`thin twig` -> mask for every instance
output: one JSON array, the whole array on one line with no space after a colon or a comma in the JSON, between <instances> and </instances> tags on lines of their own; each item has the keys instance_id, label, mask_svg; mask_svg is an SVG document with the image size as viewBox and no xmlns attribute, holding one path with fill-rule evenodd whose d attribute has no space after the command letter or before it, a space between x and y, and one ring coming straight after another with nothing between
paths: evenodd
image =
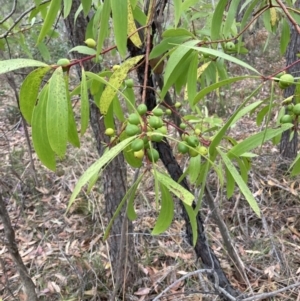
<instances>
[{"instance_id":1,"label":"thin twig","mask_svg":"<svg viewBox=\"0 0 300 301\"><path fill-rule=\"evenodd\" d=\"M0 25L2 24L12 16L16 10L17 2L17 0L14 0L13 7L11 11L8 15L4 17L4 19L0 21Z\"/></svg>"}]
</instances>

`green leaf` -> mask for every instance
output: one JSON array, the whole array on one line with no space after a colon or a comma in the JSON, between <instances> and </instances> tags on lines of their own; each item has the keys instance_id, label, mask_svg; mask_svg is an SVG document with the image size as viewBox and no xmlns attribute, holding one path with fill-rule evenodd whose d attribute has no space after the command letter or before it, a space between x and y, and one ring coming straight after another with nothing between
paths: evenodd
<instances>
[{"instance_id":1,"label":"green leaf","mask_svg":"<svg viewBox=\"0 0 300 301\"><path fill-rule=\"evenodd\" d=\"M65 78L65 82L66 90L68 105L68 140L72 145L76 147L80 147L80 143L78 135L77 130L74 113L73 110L71 102L71 99L69 91L69 86L68 77L67 75L63 78Z\"/></svg>"},{"instance_id":2,"label":"green leaf","mask_svg":"<svg viewBox=\"0 0 300 301\"><path fill-rule=\"evenodd\" d=\"M235 57L225 53L221 51L216 50L203 47L192 47L184 45L181 46L192 48L190 49L194 49L202 53L206 53L211 55L216 56L223 59L234 63L252 71L260 75L260 72L255 69L255 68L241 60L240 60Z\"/></svg>"},{"instance_id":3,"label":"green leaf","mask_svg":"<svg viewBox=\"0 0 300 301\"><path fill-rule=\"evenodd\" d=\"M237 13L237 9L241 0L232 0L230 3L230 7L229 7L224 25L223 30L223 36L225 36L227 38L231 36L231 29L236 17Z\"/></svg>"},{"instance_id":4,"label":"green leaf","mask_svg":"<svg viewBox=\"0 0 300 301\"><path fill-rule=\"evenodd\" d=\"M161 183L160 182L161 200L161 206L159 215L155 224L154 228L151 233L153 235L157 235L163 232L168 229L173 219L174 213L174 203L171 195L168 189Z\"/></svg>"},{"instance_id":5,"label":"green leaf","mask_svg":"<svg viewBox=\"0 0 300 301\"><path fill-rule=\"evenodd\" d=\"M184 206L187 213L189 217L190 223L192 229L193 241L193 246L197 245L196 244L198 235L197 222L196 217L197 219L197 212L194 211L193 208L185 203L183 203Z\"/></svg>"},{"instance_id":6,"label":"green leaf","mask_svg":"<svg viewBox=\"0 0 300 301\"><path fill-rule=\"evenodd\" d=\"M134 208L134 204L135 194L138 187L143 177L143 174L141 174L137 180L135 182L130 188L126 194L129 195L128 205L127 208L127 215L128 219L132 221L136 219L137 217L137 215Z\"/></svg>"},{"instance_id":7,"label":"green leaf","mask_svg":"<svg viewBox=\"0 0 300 301\"><path fill-rule=\"evenodd\" d=\"M235 82L243 80L249 78L256 78L258 77L240 76L238 77L231 78L221 81L217 82L205 88L201 89L201 91L195 96L194 101L193 100L194 105L202 99L208 94L213 91L219 89L219 88L230 84Z\"/></svg>"},{"instance_id":8,"label":"green leaf","mask_svg":"<svg viewBox=\"0 0 300 301\"><path fill-rule=\"evenodd\" d=\"M0 61L0 74L2 74L13 71L19 69L30 67L49 67L48 65L42 62L30 59L12 59L8 60Z\"/></svg>"},{"instance_id":9,"label":"green leaf","mask_svg":"<svg viewBox=\"0 0 300 301\"><path fill-rule=\"evenodd\" d=\"M215 160L217 153L216 154L216 149L219 144L223 138L227 130L230 126L237 115L243 108L250 99L255 95L256 95L262 86L262 84L260 84L244 101L237 110L234 114L232 114L228 121L226 123L218 132L215 136L211 143L209 147L209 150L210 158L212 162Z\"/></svg>"},{"instance_id":10,"label":"green leaf","mask_svg":"<svg viewBox=\"0 0 300 301\"><path fill-rule=\"evenodd\" d=\"M82 54L89 55L94 55L96 54L96 50L92 48L85 46L77 46L68 51L70 52L74 52L74 51Z\"/></svg>"},{"instance_id":11,"label":"green leaf","mask_svg":"<svg viewBox=\"0 0 300 301\"><path fill-rule=\"evenodd\" d=\"M197 90L197 75L198 59L198 55L196 52L192 54L191 62L188 70L187 79L187 94L190 106L193 107L193 104L194 100Z\"/></svg>"},{"instance_id":12,"label":"green leaf","mask_svg":"<svg viewBox=\"0 0 300 301\"><path fill-rule=\"evenodd\" d=\"M191 52L188 47L183 47L186 46L191 46L196 44L200 41L194 40L186 42L182 45L178 46L176 50L172 53L167 63L165 70L164 79L164 83L165 83L161 93L161 95L162 99L171 86L176 80L178 78L183 75L182 74L182 70L181 69L183 65L183 62L187 62L185 61L192 58L190 56Z\"/></svg>"},{"instance_id":13,"label":"green leaf","mask_svg":"<svg viewBox=\"0 0 300 301\"><path fill-rule=\"evenodd\" d=\"M259 218L260 216L260 210L258 205L252 193L245 182L243 180L233 164L230 160L225 153L223 153L218 147L217 150L218 152L222 158L224 163L234 179L243 194L248 202L250 206L257 215Z\"/></svg>"},{"instance_id":14,"label":"green leaf","mask_svg":"<svg viewBox=\"0 0 300 301\"><path fill-rule=\"evenodd\" d=\"M163 54L167 52L170 49L177 47L176 45L181 44L191 37L187 36L182 36L176 37L178 36L174 37L168 37L164 38L161 42L152 49L149 55L149 59L152 59L158 57Z\"/></svg>"},{"instance_id":15,"label":"green leaf","mask_svg":"<svg viewBox=\"0 0 300 301\"><path fill-rule=\"evenodd\" d=\"M289 129L293 127L293 124L283 124L280 128L272 129L265 129L267 130L253 135L247 138L232 148L228 153L229 157L230 156L238 157L245 153L250 151L255 148L262 145L265 142L280 134Z\"/></svg>"},{"instance_id":16,"label":"green leaf","mask_svg":"<svg viewBox=\"0 0 300 301\"><path fill-rule=\"evenodd\" d=\"M51 2L45 19L43 23L43 25L40 31L40 33L38 37L37 44L39 44L46 36L51 29L53 25L57 16L57 15L61 8L61 0L51 0Z\"/></svg>"},{"instance_id":17,"label":"green leaf","mask_svg":"<svg viewBox=\"0 0 300 301\"><path fill-rule=\"evenodd\" d=\"M88 94L86 77L84 68L82 67L81 71L82 71L81 90L81 134L82 136L85 132L88 126L89 122L89 110L90 112L89 103L89 99Z\"/></svg>"},{"instance_id":18,"label":"green leaf","mask_svg":"<svg viewBox=\"0 0 300 301\"><path fill-rule=\"evenodd\" d=\"M231 198L234 192L235 184L234 178L233 177L229 171L227 167L225 167L226 179L226 191L228 200L230 198Z\"/></svg>"},{"instance_id":19,"label":"green leaf","mask_svg":"<svg viewBox=\"0 0 300 301\"><path fill-rule=\"evenodd\" d=\"M110 78L109 82L102 94L99 103L101 113L104 115L106 114L109 107L113 99L125 78L126 78L128 71L134 66L145 56L141 55L140 55L135 57L130 58L123 63L124 64L120 65L120 68L115 71Z\"/></svg>"},{"instance_id":20,"label":"green leaf","mask_svg":"<svg viewBox=\"0 0 300 301\"><path fill-rule=\"evenodd\" d=\"M122 141L112 148L103 154L101 158L91 165L84 173L77 182L75 187L70 198L67 210L68 211L70 207L73 203L74 202L76 197L80 191L83 186L90 181L90 179L106 165L110 163L122 150L130 144L132 140L136 138L137 137L133 136Z\"/></svg>"},{"instance_id":21,"label":"green leaf","mask_svg":"<svg viewBox=\"0 0 300 301\"><path fill-rule=\"evenodd\" d=\"M191 157L189 161L188 171L189 179L191 183L191 184L195 184L198 178L200 173L201 173L201 156L197 156L195 157Z\"/></svg>"},{"instance_id":22,"label":"green leaf","mask_svg":"<svg viewBox=\"0 0 300 301\"><path fill-rule=\"evenodd\" d=\"M81 0L82 5L85 18L87 16L91 8L92 2L92 0Z\"/></svg>"},{"instance_id":23,"label":"green leaf","mask_svg":"<svg viewBox=\"0 0 300 301\"><path fill-rule=\"evenodd\" d=\"M104 2L102 6L98 6L100 7L97 9L102 9L101 12L101 19L99 28L101 28L101 30L98 30L97 50L97 54L96 56L97 58L100 54L102 50L104 41L107 35L108 30L109 26L109 22L111 10L111 6L110 5L111 1L109 0L104 0Z\"/></svg>"},{"instance_id":24,"label":"green leaf","mask_svg":"<svg viewBox=\"0 0 300 301\"><path fill-rule=\"evenodd\" d=\"M73 0L64 0L64 4L63 5L64 10L63 14L65 20L66 19L70 13L72 5Z\"/></svg>"},{"instance_id":25,"label":"green leaf","mask_svg":"<svg viewBox=\"0 0 300 301\"><path fill-rule=\"evenodd\" d=\"M289 170L292 169L291 174L293 176L298 175L300 172L300 154L298 154L296 158L292 164Z\"/></svg>"},{"instance_id":26,"label":"green leaf","mask_svg":"<svg viewBox=\"0 0 300 301\"><path fill-rule=\"evenodd\" d=\"M42 80L45 74L51 69L48 65L47 67L43 67L36 69L29 74L24 80L21 86L20 91L20 109L23 116L28 123L29 124L31 124L32 117L32 113L37 100L37 98Z\"/></svg>"},{"instance_id":27,"label":"green leaf","mask_svg":"<svg viewBox=\"0 0 300 301\"><path fill-rule=\"evenodd\" d=\"M48 138L46 124L45 119L46 121L46 111L47 107L48 89L49 87L47 83L41 91L38 97L38 102L36 106L35 106L33 110L31 123L32 125L32 135L33 145L35 150L38 157L45 166L51 170L55 170L56 168L55 155L50 145Z\"/></svg>"},{"instance_id":28,"label":"green leaf","mask_svg":"<svg viewBox=\"0 0 300 301\"><path fill-rule=\"evenodd\" d=\"M175 11L174 16L175 14L174 23L174 27L177 27L177 25L179 22L179 21L181 14L181 8L182 0L173 0L174 8L174 13Z\"/></svg>"},{"instance_id":29,"label":"green leaf","mask_svg":"<svg viewBox=\"0 0 300 301\"><path fill-rule=\"evenodd\" d=\"M56 154L61 157L65 155L68 138L68 100L63 72L62 67L58 67L54 72L52 76L49 81L49 88L47 106L47 118L46 116L47 132L48 136L51 147Z\"/></svg>"},{"instance_id":30,"label":"green leaf","mask_svg":"<svg viewBox=\"0 0 300 301\"><path fill-rule=\"evenodd\" d=\"M188 205L191 206L192 202L193 202L194 198L193 194L184 188L183 187L168 176L161 173L156 170L155 174L153 171L152 171L155 176L156 176L157 180L161 183L167 188L168 188L170 192L171 192L175 195L181 200Z\"/></svg>"},{"instance_id":31,"label":"green leaf","mask_svg":"<svg viewBox=\"0 0 300 301\"><path fill-rule=\"evenodd\" d=\"M285 53L289 43L290 39L290 28L289 24L285 18L282 21L282 30L280 38L280 52L282 56Z\"/></svg>"},{"instance_id":32,"label":"green leaf","mask_svg":"<svg viewBox=\"0 0 300 301\"><path fill-rule=\"evenodd\" d=\"M214 11L214 12L211 23L211 40L216 40L220 38L221 38L221 28L223 19L223 15L225 11L226 6L228 2L228 0L220 0L217 5Z\"/></svg>"},{"instance_id":33,"label":"green leaf","mask_svg":"<svg viewBox=\"0 0 300 301\"><path fill-rule=\"evenodd\" d=\"M127 23L128 10L127 1L125 0L121 1L111 0L111 4L113 23L114 30L113 32L118 50L120 54L123 58L126 56L127 50L127 33L128 21Z\"/></svg>"},{"instance_id":34,"label":"green leaf","mask_svg":"<svg viewBox=\"0 0 300 301\"><path fill-rule=\"evenodd\" d=\"M260 106L263 102L264 101L257 101L240 110L233 119L231 124L234 124L242 117L256 108Z\"/></svg>"}]
</instances>

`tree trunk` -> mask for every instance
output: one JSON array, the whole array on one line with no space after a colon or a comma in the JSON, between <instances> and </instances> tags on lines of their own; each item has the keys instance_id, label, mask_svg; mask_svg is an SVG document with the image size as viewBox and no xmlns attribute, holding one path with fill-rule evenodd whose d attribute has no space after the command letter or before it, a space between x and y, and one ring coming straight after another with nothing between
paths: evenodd
<instances>
[{"instance_id":1,"label":"tree trunk","mask_svg":"<svg viewBox=\"0 0 300 301\"><path fill-rule=\"evenodd\" d=\"M298 139L298 135L297 131L292 129L284 132L281 139L280 146L280 153L283 158L288 159L293 159L296 157L297 153ZM291 23L291 36L289 44L286 53L286 65L288 66L300 58L296 57L300 50L300 36L293 25ZM295 76L299 77L300 66L297 64L289 68L288 72ZM294 94L295 90L295 85L290 85L284 92L284 97L286 98ZM295 8L300 8L300 1L297 0L295 4ZM294 131L294 137L290 140L291 131Z\"/></svg>"},{"instance_id":2,"label":"tree trunk","mask_svg":"<svg viewBox=\"0 0 300 301\"><path fill-rule=\"evenodd\" d=\"M115 282L114 295L122 291L121 287L128 290L137 278L137 264L134 258L133 246L134 248L133 236L127 234L133 232L133 226L131 221L127 219L126 210L125 205L124 208L116 219L111 229L108 241L110 249L110 254L111 262L114 274L114 284ZM122 152L105 168L101 175L101 182L103 183L105 204L105 211L107 219L110 220L125 195L127 186L126 170L126 166ZM86 28L89 20L85 18L82 11L78 16L74 25L75 14L81 2L80 0L73 0L71 12L65 21L65 25L68 32L70 43L72 47L84 44ZM96 144L99 156L103 154L102 142L109 142L109 138L104 134L105 130L104 120L101 115L99 109L94 103L90 102L90 123L95 136ZM101 72L100 64L96 64L90 61L84 63L85 69L95 72ZM77 58L82 56L75 52L73 52ZM78 74L81 75L80 68L78 65Z\"/></svg>"}]
</instances>

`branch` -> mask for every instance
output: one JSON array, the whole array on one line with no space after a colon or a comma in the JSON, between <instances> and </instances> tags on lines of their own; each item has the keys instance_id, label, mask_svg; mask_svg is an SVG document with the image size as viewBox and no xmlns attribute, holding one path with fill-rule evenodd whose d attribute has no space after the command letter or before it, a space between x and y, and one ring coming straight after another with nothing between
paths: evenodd
<instances>
[{"instance_id":1,"label":"branch","mask_svg":"<svg viewBox=\"0 0 300 301\"><path fill-rule=\"evenodd\" d=\"M6 242L5 244L18 270L22 283L23 283L28 300L33 301L38 301L37 295L35 291L35 286L32 280L29 275L26 267L23 262L18 250L17 244L15 238L15 233L12 227L9 215L7 211L6 206L3 200L2 194L0 192L0 218L2 221Z\"/></svg>"},{"instance_id":2,"label":"branch","mask_svg":"<svg viewBox=\"0 0 300 301\"><path fill-rule=\"evenodd\" d=\"M18 0L14 0L13 8L12 9L10 13L5 17L4 18L1 22L0 20L0 25L2 24L11 17L14 13L16 9L17 1Z\"/></svg>"},{"instance_id":3,"label":"branch","mask_svg":"<svg viewBox=\"0 0 300 301\"><path fill-rule=\"evenodd\" d=\"M29 13L33 10L36 9L36 5L34 6L33 6L23 12L15 21L10 27L4 34L0 35L0 39L7 38L7 37L14 27ZM42 2L39 4L42 5L51 1L52 0L46 0Z\"/></svg>"}]
</instances>

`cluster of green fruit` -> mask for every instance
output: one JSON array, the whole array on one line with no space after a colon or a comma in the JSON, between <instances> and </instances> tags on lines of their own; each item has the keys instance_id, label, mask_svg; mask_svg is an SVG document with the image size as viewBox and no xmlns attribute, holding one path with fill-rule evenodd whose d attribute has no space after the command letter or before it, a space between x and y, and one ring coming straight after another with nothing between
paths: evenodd
<instances>
[{"instance_id":1,"label":"cluster of green fruit","mask_svg":"<svg viewBox=\"0 0 300 301\"><path fill-rule=\"evenodd\" d=\"M200 129L195 129L194 133L189 135L190 134L183 134L181 138L182 138L182 141L178 143L177 147L179 152L183 154L187 154L188 153L190 157L195 157L199 155L204 156L208 155L208 150L206 146L201 145L200 141L199 136L201 133ZM182 127L182 124L179 126Z\"/></svg>"},{"instance_id":2,"label":"cluster of green fruit","mask_svg":"<svg viewBox=\"0 0 300 301\"><path fill-rule=\"evenodd\" d=\"M295 81L294 77L290 74L285 73L283 72L284 73L279 73L276 77L275 81L279 83L278 84L281 89L285 89L291 85L295 83Z\"/></svg>"},{"instance_id":3,"label":"cluster of green fruit","mask_svg":"<svg viewBox=\"0 0 300 301\"><path fill-rule=\"evenodd\" d=\"M300 103L294 105L294 104L291 103L287 105L287 114L283 115L280 120L280 121L282 124L287 123L293 123L297 118L298 120L298 116L300 116Z\"/></svg>"}]
</instances>

